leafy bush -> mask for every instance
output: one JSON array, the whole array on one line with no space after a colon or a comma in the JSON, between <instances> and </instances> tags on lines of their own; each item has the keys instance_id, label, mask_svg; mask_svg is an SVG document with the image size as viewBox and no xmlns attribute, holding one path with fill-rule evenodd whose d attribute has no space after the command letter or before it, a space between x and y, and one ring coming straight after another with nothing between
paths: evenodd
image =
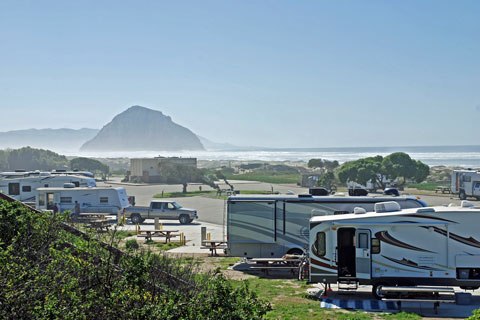
<instances>
[{"instance_id":1,"label":"leafy bush","mask_svg":"<svg viewBox=\"0 0 480 320\"><path fill-rule=\"evenodd\" d=\"M127 240L125 244L126 249L131 249L135 250L139 248L139 246L136 239L129 239L131 240Z\"/></svg>"},{"instance_id":2,"label":"leafy bush","mask_svg":"<svg viewBox=\"0 0 480 320\"><path fill-rule=\"evenodd\" d=\"M259 300L246 286L235 288L221 276L195 274L191 265L183 265L177 260L166 257L138 251L122 252L65 224L62 216L32 210L20 204L0 201L0 319L139 319L151 318L158 319L253 319L262 317L270 308L269 304Z\"/></svg>"}]
</instances>

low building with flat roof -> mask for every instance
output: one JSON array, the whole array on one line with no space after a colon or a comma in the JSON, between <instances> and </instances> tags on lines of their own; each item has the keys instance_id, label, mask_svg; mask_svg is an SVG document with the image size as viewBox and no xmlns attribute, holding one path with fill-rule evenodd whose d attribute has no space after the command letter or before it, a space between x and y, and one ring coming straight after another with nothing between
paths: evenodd
<instances>
[{"instance_id":1,"label":"low building with flat roof","mask_svg":"<svg viewBox=\"0 0 480 320\"><path fill-rule=\"evenodd\" d=\"M158 167L160 163L165 162L175 164L181 164L186 166L197 167L197 158L167 157L160 157L148 158L134 158L130 159L130 172L129 181L140 181L146 183L162 183L162 178L158 172Z\"/></svg>"}]
</instances>

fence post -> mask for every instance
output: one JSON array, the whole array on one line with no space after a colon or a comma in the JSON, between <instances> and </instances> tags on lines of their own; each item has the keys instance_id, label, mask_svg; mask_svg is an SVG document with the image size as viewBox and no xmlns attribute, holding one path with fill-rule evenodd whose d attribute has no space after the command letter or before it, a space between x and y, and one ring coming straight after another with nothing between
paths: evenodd
<instances>
[{"instance_id":1,"label":"fence post","mask_svg":"<svg viewBox=\"0 0 480 320\"><path fill-rule=\"evenodd\" d=\"M202 241L206 240L206 227L201 227L201 241L204 242Z\"/></svg>"},{"instance_id":2,"label":"fence post","mask_svg":"<svg viewBox=\"0 0 480 320\"><path fill-rule=\"evenodd\" d=\"M159 230L159 218L157 217L155 217L154 222L155 230Z\"/></svg>"}]
</instances>

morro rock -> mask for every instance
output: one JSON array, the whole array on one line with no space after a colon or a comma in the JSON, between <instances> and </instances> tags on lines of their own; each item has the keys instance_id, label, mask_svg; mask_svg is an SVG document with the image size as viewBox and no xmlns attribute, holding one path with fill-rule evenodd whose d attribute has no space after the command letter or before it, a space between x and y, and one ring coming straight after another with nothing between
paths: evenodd
<instances>
[{"instance_id":1,"label":"morro rock","mask_svg":"<svg viewBox=\"0 0 480 320\"><path fill-rule=\"evenodd\" d=\"M83 151L169 151L192 150L205 150L198 137L190 130L173 122L169 116L165 116L162 112L139 106L133 106L114 117L112 121L103 127L94 138L84 143L80 150Z\"/></svg>"}]
</instances>

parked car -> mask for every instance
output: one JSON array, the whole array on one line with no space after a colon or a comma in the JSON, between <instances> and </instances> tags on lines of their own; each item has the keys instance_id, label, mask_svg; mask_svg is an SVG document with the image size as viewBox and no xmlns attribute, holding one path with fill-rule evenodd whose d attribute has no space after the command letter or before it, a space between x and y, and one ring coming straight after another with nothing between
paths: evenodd
<instances>
[{"instance_id":1,"label":"parked car","mask_svg":"<svg viewBox=\"0 0 480 320\"><path fill-rule=\"evenodd\" d=\"M187 224L198 218L196 209L192 209L184 208L175 201L161 200L152 200L149 207L135 206L129 207L124 209L124 213L126 217L131 219L132 223L137 224L144 222L147 219L152 219L157 218L164 220L178 220L182 224Z\"/></svg>"},{"instance_id":2,"label":"parked car","mask_svg":"<svg viewBox=\"0 0 480 320\"><path fill-rule=\"evenodd\" d=\"M368 191L366 189L362 188L350 188L349 190L348 188L349 196L366 196L368 195Z\"/></svg>"},{"instance_id":3,"label":"parked car","mask_svg":"<svg viewBox=\"0 0 480 320\"><path fill-rule=\"evenodd\" d=\"M383 192L384 195L399 196L400 196L400 193L398 189L396 188L385 188Z\"/></svg>"}]
</instances>

